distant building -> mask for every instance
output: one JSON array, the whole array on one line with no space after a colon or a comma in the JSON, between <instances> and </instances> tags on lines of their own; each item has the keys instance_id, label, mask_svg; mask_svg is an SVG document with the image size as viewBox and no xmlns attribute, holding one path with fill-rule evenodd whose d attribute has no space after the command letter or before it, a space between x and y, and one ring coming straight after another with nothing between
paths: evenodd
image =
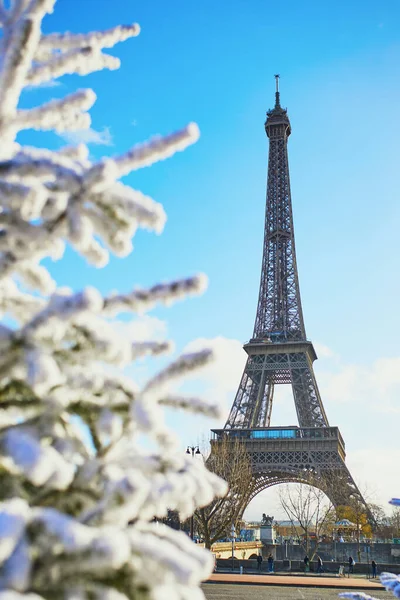
<instances>
[{"instance_id":1,"label":"distant building","mask_svg":"<svg viewBox=\"0 0 400 600\"><path fill-rule=\"evenodd\" d=\"M275 521L274 525L276 532L277 537L285 539L293 539L293 541L304 536L305 532L301 526L299 521L279 520ZM309 528L308 533L312 535L315 533L315 529L312 524Z\"/></svg>"},{"instance_id":2,"label":"distant building","mask_svg":"<svg viewBox=\"0 0 400 600\"><path fill-rule=\"evenodd\" d=\"M240 537L241 541L247 541L249 542L256 541L260 540L260 532L259 528L246 528L246 527L240 530Z\"/></svg>"}]
</instances>

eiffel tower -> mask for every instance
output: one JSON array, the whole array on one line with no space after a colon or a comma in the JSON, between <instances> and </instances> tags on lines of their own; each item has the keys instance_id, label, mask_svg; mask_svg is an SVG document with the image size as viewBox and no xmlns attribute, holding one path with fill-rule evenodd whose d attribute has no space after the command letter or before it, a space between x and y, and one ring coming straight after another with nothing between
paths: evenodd
<instances>
[{"instance_id":1,"label":"eiffel tower","mask_svg":"<svg viewBox=\"0 0 400 600\"><path fill-rule=\"evenodd\" d=\"M317 356L311 341L307 340L302 310L296 258L287 148L291 127L287 111L280 106L279 75L276 75L275 107L267 113L265 128L269 141L269 155L264 240L260 288L253 336L243 347L248 356L243 375L227 421L223 429L212 430L212 448L224 439L230 441L240 438L244 443L252 464L253 484L242 510L261 491L276 484L291 482L310 483L324 491L334 506L347 505L355 501L363 505L371 520L372 516L345 463L345 444L338 428L329 425L312 367ZM275 386L279 384L291 384L299 426L270 427Z\"/></svg>"}]
</instances>

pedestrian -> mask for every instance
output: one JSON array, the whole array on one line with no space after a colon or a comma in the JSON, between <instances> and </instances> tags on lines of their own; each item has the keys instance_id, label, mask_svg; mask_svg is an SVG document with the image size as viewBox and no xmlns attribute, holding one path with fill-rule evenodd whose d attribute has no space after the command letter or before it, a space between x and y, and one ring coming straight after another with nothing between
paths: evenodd
<instances>
[{"instance_id":1,"label":"pedestrian","mask_svg":"<svg viewBox=\"0 0 400 600\"><path fill-rule=\"evenodd\" d=\"M257 563L258 563L257 565L258 571L261 571L262 559L263 561L261 553L260 555L259 553L257 556Z\"/></svg>"},{"instance_id":2,"label":"pedestrian","mask_svg":"<svg viewBox=\"0 0 400 600\"><path fill-rule=\"evenodd\" d=\"M318 557L317 564L317 573L322 574L323 570L323 564L322 560L319 555Z\"/></svg>"},{"instance_id":3,"label":"pedestrian","mask_svg":"<svg viewBox=\"0 0 400 600\"><path fill-rule=\"evenodd\" d=\"M274 559L273 558L272 554L269 554L267 561L268 561L268 570L269 572L273 572Z\"/></svg>"},{"instance_id":4,"label":"pedestrian","mask_svg":"<svg viewBox=\"0 0 400 600\"><path fill-rule=\"evenodd\" d=\"M309 558L307 554L304 558L305 572L309 571Z\"/></svg>"},{"instance_id":5,"label":"pedestrian","mask_svg":"<svg viewBox=\"0 0 400 600\"><path fill-rule=\"evenodd\" d=\"M377 564L374 559L373 561L372 559L371 563L372 569L372 578L376 578L377 576Z\"/></svg>"},{"instance_id":6,"label":"pedestrian","mask_svg":"<svg viewBox=\"0 0 400 600\"><path fill-rule=\"evenodd\" d=\"M355 562L352 556L349 556L348 562L349 566L349 575L354 573L354 566Z\"/></svg>"}]
</instances>

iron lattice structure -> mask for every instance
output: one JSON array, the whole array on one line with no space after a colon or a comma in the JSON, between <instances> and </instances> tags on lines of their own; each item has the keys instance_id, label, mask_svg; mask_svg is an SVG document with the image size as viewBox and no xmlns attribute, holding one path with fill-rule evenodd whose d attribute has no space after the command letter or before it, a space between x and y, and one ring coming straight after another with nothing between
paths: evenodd
<instances>
[{"instance_id":1,"label":"iron lattice structure","mask_svg":"<svg viewBox=\"0 0 400 600\"><path fill-rule=\"evenodd\" d=\"M281 107L277 75L276 77L275 107L267 113L265 128L269 141L269 155L263 253L260 287L253 337L243 346L248 356L240 384L224 429L213 431L212 444L217 444L223 437L234 440L237 436L243 440L252 462L254 484L249 493L246 503L262 490L278 483L289 482L312 483L323 490L335 505L348 504L355 500L367 506L345 464L345 445L337 427L330 427L319 392L312 364L317 357L312 343L307 340L302 310L296 258L287 145L291 129L287 110ZM291 384L299 426L270 428L274 389L276 384Z\"/></svg>"}]
</instances>

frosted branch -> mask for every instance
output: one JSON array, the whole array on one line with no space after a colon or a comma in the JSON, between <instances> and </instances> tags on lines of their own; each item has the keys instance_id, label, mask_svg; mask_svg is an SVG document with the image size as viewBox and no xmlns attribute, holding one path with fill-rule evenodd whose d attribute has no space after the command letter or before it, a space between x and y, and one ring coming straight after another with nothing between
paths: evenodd
<instances>
[{"instance_id":1,"label":"frosted branch","mask_svg":"<svg viewBox=\"0 0 400 600\"><path fill-rule=\"evenodd\" d=\"M0 562L2 563L10 556L22 535L27 521L27 504L24 500L15 498L0 504Z\"/></svg>"},{"instance_id":2,"label":"frosted branch","mask_svg":"<svg viewBox=\"0 0 400 600\"><path fill-rule=\"evenodd\" d=\"M150 310L158 303L169 305L176 301L191 295L197 295L203 293L207 285L207 279L205 275L199 273L199 275L189 278L172 282L168 284L159 284L148 289L142 289L135 290L128 294L111 296L105 299L104 308L105 314L113 316L123 312L132 311L142 314Z\"/></svg>"},{"instance_id":3,"label":"frosted branch","mask_svg":"<svg viewBox=\"0 0 400 600\"><path fill-rule=\"evenodd\" d=\"M17 265L13 262L9 263L5 262L4 269L2 269L3 265L0 259L0 278L9 272L12 267L14 266L19 278L28 289L32 291L38 291L45 295L53 293L56 287L56 284L54 280L50 275L46 268L40 265L25 261Z\"/></svg>"},{"instance_id":4,"label":"frosted branch","mask_svg":"<svg viewBox=\"0 0 400 600\"><path fill-rule=\"evenodd\" d=\"M131 379L120 374L119 372L106 374L101 367L92 366L89 372L78 365L66 370L66 388L59 391L65 405L69 403L75 405L74 409L78 414L85 413L87 404L100 408L104 406L118 409L122 407L128 408L138 391L138 387ZM58 391L54 390L51 396L58 396Z\"/></svg>"},{"instance_id":5,"label":"frosted branch","mask_svg":"<svg viewBox=\"0 0 400 600\"><path fill-rule=\"evenodd\" d=\"M382 584L387 590L392 592L392 593L396 598L400 598L400 576L391 573L383 572L380 576L380 580Z\"/></svg>"},{"instance_id":6,"label":"frosted branch","mask_svg":"<svg viewBox=\"0 0 400 600\"><path fill-rule=\"evenodd\" d=\"M132 344L132 360L141 357L148 355L156 355L165 353L171 351L173 347L170 342L137 342Z\"/></svg>"},{"instance_id":7,"label":"frosted branch","mask_svg":"<svg viewBox=\"0 0 400 600\"><path fill-rule=\"evenodd\" d=\"M169 407L183 409L187 411L201 414L213 418L217 418L221 416L221 407L217 404L213 404L201 398L195 397L188 397L182 396L168 395L159 399L159 404Z\"/></svg>"},{"instance_id":8,"label":"frosted branch","mask_svg":"<svg viewBox=\"0 0 400 600\"><path fill-rule=\"evenodd\" d=\"M32 484L39 486L46 483L51 487L57 489L66 489L73 479L75 469L73 465L69 464L50 446L42 446L35 438L16 427L5 432L0 439L0 463L5 469L9 469L13 472L24 475Z\"/></svg>"},{"instance_id":9,"label":"frosted branch","mask_svg":"<svg viewBox=\"0 0 400 600\"><path fill-rule=\"evenodd\" d=\"M61 180L65 182L65 186L70 186L69 189L72 193L80 184L80 174L77 168L73 165L72 161L62 161L63 157L59 157L54 153L52 157L42 158L33 158L26 154L21 152L11 160L0 162L0 178L10 178L11 181L17 180L25 185L35 180L36 186L39 181L48 180L52 181Z\"/></svg>"},{"instance_id":10,"label":"frosted branch","mask_svg":"<svg viewBox=\"0 0 400 600\"><path fill-rule=\"evenodd\" d=\"M196 552L196 547L184 533L175 531L165 525L157 524L135 529L127 530L132 550L135 554L139 552L143 557L143 563L141 567L139 576L145 580L150 576L154 579L154 583L161 583L160 574L166 569L173 574L174 582L187 586L195 586L208 577L213 567L213 560L211 554L206 551ZM171 586L171 593L174 594L175 586ZM177 598L173 594L172 598Z\"/></svg>"},{"instance_id":11,"label":"frosted branch","mask_svg":"<svg viewBox=\"0 0 400 600\"><path fill-rule=\"evenodd\" d=\"M198 140L200 134L198 126L194 123L191 123L181 130L164 137L155 137L146 143L136 146L125 154L115 159L118 169L120 177L138 169L149 166L155 163L170 157L177 152L181 151Z\"/></svg>"},{"instance_id":12,"label":"frosted branch","mask_svg":"<svg viewBox=\"0 0 400 600\"><path fill-rule=\"evenodd\" d=\"M183 355L154 377L148 382L144 389L144 395L155 389L163 387L167 383L175 379L188 374L195 370L208 364L213 359L213 354L211 350L205 350L195 353Z\"/></svg>"},{"instance_id":13,"label":"frosted branch","mask_svg":"<svg viewBox=\"0 0 400 600\"><path fill-rule=\"evenodd\" d=\"M82 162L88 161L89 154L89 150L85 144L82 143L76 146L67 146L59 150L57 154Z\"/></svg>"},{"instance_id":14,"label":"frosted branch","mask_svg":"<svg viewBox=\"0 0 400 600\"><path fill-rule=\"evenodd\" d=\"M60 34L51 34L43 36L40 41L39 49L59 49L64 50L79 47L97 47L101 48L112 47L116 44L132 37L136 37L140 32L140 25L135 24L118 26L101 32L97 31L84 34L72 34L68 33Z\"/></svg>"},{"instance_id":15,"label":"frosted branch","mask_svg":"<svg viewBox=\"0 0 400 600\"><path fill-rule=\"evenodd\" d=\"M24 321L30 318L39 310L43 307L44 301L41 299L22 292L18 289L16 285L12 280L8 279L8 280L0 282L0 314L4 315L5 314L12 313L14 317L21 321Z\"/></svg>"},{"instance_id":16,"label":"frosted branch","mask_svg":"<svg viewBox=\"0 0 400 600\"><path fill-rule=\"evenodd\" d=\"M0 600L46 600L43 598L44 597L37 594L31 593L25 594L27 593L20 593L16 591L12 590L8 590L6 591L1 591L0 594Z\"/></svg>"},{"instance_id":17,"label":"frosted branch","mask_svg":"<svg viewBox=\"0 0 400 600\"><path fill-rule=\"evenodd\" d=\"M377 600L377 599L363 592L346 592L338 594L339 597L346 598L354 600Z\"/></svg>"},{"instance_id":18,"label":"frosted branch","mask_svg":"<svg viewBox=\"0 0 400 600\"><path fill-rule=\"evenodd\" d=\"M10 122L10 126L17 126L20 130L24 129L53 130L60 132L70 129L75 130L88 128L90 125L90 117L82 112L89 110L96 100L96 96L92 90L80 90L60 100L54 100L34 109L18 111L15 120Z\"/></svg>"},{"instance_id":19,"label":"frosted branch","mask_svg":"<svg viewBox=\"0 0 400 600\"><path fill-rule=\"evenodd\" d=\"M140 192L120 183L116 183L102 193L94 193L90 196L92 201L107 217L111 217L117 222L124 225L132 231L139 225L153 229L159 234L162 230L166 220L166 216L162 205Z\"/></svg>"},{"instance_id":20,"label":"frosted branch","mask_svg":"<svg viewBox=\"0 0 400 600\"><path fill-rule=\"evenodd\" d=\"M96 49L91 47L86 47L75 50L71 50L60 55L56 55L46 62L32 68L28 74L27 81L29 85L38 85L67 74L73 74L86 75L99 70L106 69L114 70L119 68L120 62L118 58L100 52Z\"/></svg>"},{"instance_id":21,"label":"frosted branch","mask_svg":"<svg viewBox=\"0 0 400 600\"><path fill-rule=\"evenodd\" d=\"M28 323L24 327L21 331L21 336L30 335L41 327L47 325L50 319L59 318L64 321L69 320L85 312L100 312L103 302L99 293L93 288L87 288L76 294L72 294L67 292L55 294L51 297L45 309L39 313Z\"/></svg>"},{"instance_id":22,"label":"frosted branch","mask_svg":"<svg viewBox=\"0 0 400 600\"><path fill-rule=\"evenodd\" d=\"M0 180L0 201L2 206L10 209L20 215L22 219L27 220L35 219L39 217L46 201L47 196L47 192L44 187L39 185L33 186L29 186L15 182Z\"/></svg>"},{"instance_id":23,"label":"frosted branch","mask_svg":"<svg viewBox=\"0 0 400 600\"><path fill-rule=\"evenodd\" d=\"M4 54L2 67L0 71L0 114L3 119L11 114L15 111L19 96L23 87L25 78L33 57L35 49L40 39L40 16L44 15L49 4L49 1L42 0L31 3L31 11L26 13L24 17L17 22L11 34L9 42Z\"/></svg>"}]
</instances>

